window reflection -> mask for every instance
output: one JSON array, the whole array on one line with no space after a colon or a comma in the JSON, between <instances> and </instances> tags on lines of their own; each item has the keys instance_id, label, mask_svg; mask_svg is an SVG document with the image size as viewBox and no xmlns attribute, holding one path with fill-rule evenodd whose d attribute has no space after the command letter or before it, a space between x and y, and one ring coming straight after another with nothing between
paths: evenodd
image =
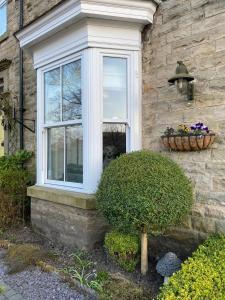
<instances>
[{"instance_id":1,"label":"window reflection","mask_svg":"<svg viewBox=\"0 0 225 300\"><path fill-rule=\"evenodd\" d=\"M126 153L126 125L124 124L103 124L103 164L104 168L107 167L110 162L121 154Z\"/></svg>"},{"instance_id":2,"label":"window reflection","mask_svg":"<svg viewBox=\"0 0 225 300\"><path fill-rule=\"evenodd\" d=\"M0 4L0 36L4 34L5 32L6 34L7 28L7 7L6 2L3 2L3 4Z\"/></svg>"},{"instance_id":3,"label":"window reflection","mask_svg":"<svg viewBox=\"0 0 225 300\"><path fill-rule=\"evenodd\" d=\"M52 180L56 180L63 181L64 179L64 129L65 128L62 127L58 128L54 128L48 129L48 161L47 178Z\"/></svg>"},{"instance_id":4,"label":"window reflection","mask_svg":"<svg viewBox=\"0 0 225 300\"><path fill-rule=\"evenodd\" d=\"M63 89L63 120L66 121L70 120L81 119L82 117L82 113L81 92L81 60L80 60L73 62L64 66L63 67L62 73Z\"/></svg>"},{"instance_id":5,"label":"window reflection","mask_svg":"<svg viewBox=\"0 0 225 300\"><path fill-rule=\"evenodd\" d=\"M103 62L103 115L104 119L109 119L113 121L118 120L125 120L127 114L126 110L127 100L127 59L123 58L111 57L104 57Z\"/></svg>"},{"instance_id":6,"label":"window reflection","mask_svg":"<svg viewBox=\"0 0 225 300\"><path fill-rule=\"evenodd\" d=\"M60 77L60 68L56 68L58 69L55 69L45 73L45 79L44 77L45 83L45 122L49 123L58 122L60 121L60 114L61 98Z\"/></svg>"},{"instance_id":7,"label":"window reflection","mask_svg":"<svg viewBox=\"0 0 225 300\"><path fill-rule=\"evenodd\" d=\"M78 126L72 126L66 127L66 178L65 180L69 182L73 182L82 183L83 181L83 135L82 128L79 124Z\"/></svg>"}]
</instances>

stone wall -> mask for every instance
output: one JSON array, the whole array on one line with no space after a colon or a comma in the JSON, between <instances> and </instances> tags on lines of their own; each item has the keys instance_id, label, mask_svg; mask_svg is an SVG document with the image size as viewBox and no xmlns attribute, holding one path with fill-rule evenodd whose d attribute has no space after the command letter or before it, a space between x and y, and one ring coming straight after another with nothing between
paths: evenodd
<instances>
[{"instance_id":1,"label":"stone wall","mask_svg":"<svg viewBox=\"0 0 225 300\"><path fill-rule=\"evenodd\" d=\"M68 205L52 202L35 198L31 198L31 210L32 226L51 240L59 245L60 244L68 247L72 249L77 248L91 250L100 244L104 239L105 232L107 228L103 219L99 214L97 210L88 210L82 209Z\"/></svg>"},{"instance_id":2,"label":"stone wall","mask_svg":"<svg viewBox=\"0 0 225 300\"><path fill-rule=\"evenodd\" d=\"M15 104L18 104L18 99L19 77L18 60L19 54L19 50L16 39L13 34L18 28L19 17L18 12L18 1L8 0L8 33L3 37L5 38L0 37L0 62L5 59L8 59L11 63L9 69L0 72L0 78L4 78L4 91L12 91ZM5 140L5 151L8 152L9 148L8 141L8 136L11 133L5 132L5 137L7 140ZM12 143L16 145L11 148L16 148L18 143L17 136L17 127L16 130L14 142Z\"/></svg>"},{"instance_id":3,"label":"stone wall","mask_svg":"<svg viewBox=\"0 0 225 300\"><path fill-rule=\"evenodd\" d=\"M24 56L24 104L25 110L24 115L24 119L28 120L25 124L32 128L34 127L33 122L28 119L36 120L36 73L33 67L32 59L30 54L25 51ZM47 0L43 1L31 0L24 0L24 26L32 22L42 15L46 13L51 9L63 0ZM31 132L25 129L24 132L24 140L25 148L31 151L35 151L36 144L35 135Z\"/></svg>"},{"instance_id":4,"label":"stone wall","mask_svg":"<svg viewBox=\"0 0 225 300\"><path fill-rule=\"evenodd\" d=\"M185 240L192 239L198 240L207 234L225 232L225 4L224 0L169 0L161 4L156 14L153 26L144 28L143 36L143 147L164 153L172 158L182 165L188 176L192 179L196 193L196 203L190 218L186 220L184 226L170 230L170 236L175 238ZM182 123L190 125L200 121L206 123L210 128L217 133L217 139L211 150L199 152L183 152L169 153L164 150L160 142L160 136L168 126L175 127ZM189 107L185 98L178 93L175 87L168 85L168 79L175 74L177 60L182 60L195 78L195 99Z\"/></svg>"},{"instance_id":5,"label":"stone wall","mask_svg":"<svg viewBox=\"0 0 225 300\"><path fill-rule=\"evenodd\" d=\"M0 37L0 60L7 59L12 62L8 70L8 80L7 89L10 93L17 111L17 117L19 117L18 105L19 89L19 45L14 35L14 34L19 28L19 1L15 0L8 0L8 32L6 37L2 41ZM24 114L25 124L29 127L34 128L34 124L31 120L36 120L36 73L33 67L31 55L25 51L24 56L24 106L25 110ZM47 12L63 0L47 0L43 1L31 0L24 0L24 25L26 25L33 21L40 16ZM6 152L10 152L19 148L19 127L17 123L15 130L15 134L11 132L11 139L10 136L10 132L6 132L5 141ZM26 129L24 129L24 144L26 149L33 151L35 151L35 135ZM10 143L14 145L8 145Z\"/></svg>"}]
</instances>

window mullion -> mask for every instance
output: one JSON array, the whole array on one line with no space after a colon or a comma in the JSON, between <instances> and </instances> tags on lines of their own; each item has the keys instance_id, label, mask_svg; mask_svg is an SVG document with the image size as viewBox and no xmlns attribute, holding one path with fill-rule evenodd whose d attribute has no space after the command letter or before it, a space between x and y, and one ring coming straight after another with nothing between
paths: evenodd
<instances>
[{"instance_id":1,"label":"window mullion","mask_svg":"<svg viewBox=\"0 0 225 300\"><path fill-rule=\"evenodd\" d=\"M64 127L64 182L66 182L66 127Z\"/></svg>"},{"instance_id":2,"label":"window mullion","mask_svg":"<svg viewBox=\"0 0 225 300\"><path fill-rule=\"evenodd\" d=\"M62 75L63 77L62 72L62 66L60 66L60 81L61 93L60 97L61 95L61 104L60 111L61 109L60 114L60 120L62 123L63 119L63 84Z\"/></svg>"}]
</instances>

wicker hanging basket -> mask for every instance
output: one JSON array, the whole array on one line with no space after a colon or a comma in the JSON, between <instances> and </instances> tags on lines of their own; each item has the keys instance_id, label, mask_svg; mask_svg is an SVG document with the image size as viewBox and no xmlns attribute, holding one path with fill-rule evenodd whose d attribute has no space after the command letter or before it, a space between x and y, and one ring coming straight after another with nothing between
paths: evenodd
<instances>
[{"instance_id":1,"label":"wicker hanging basket","mask_svg":"<svg viewBox=\"0 0 225 300\"><path fill-rule=\"evenodd\" d=\"M199 151L207 149L211 147L211 146L214 142L215 138L215 134L213 133L208 133L210 134L202 135L193 135L183 136L179 135L169 136L162 136L161 139L163 144L165 148L176 151Z\"/></svg>"}]
</instances>

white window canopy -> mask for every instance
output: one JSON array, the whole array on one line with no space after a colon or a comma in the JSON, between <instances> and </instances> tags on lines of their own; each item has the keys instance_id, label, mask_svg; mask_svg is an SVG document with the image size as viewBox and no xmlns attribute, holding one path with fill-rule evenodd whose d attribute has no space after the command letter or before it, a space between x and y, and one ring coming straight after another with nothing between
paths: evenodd
<instances>
[{"instance_id":1,"label":"white window canopy","mask_svg":"<svg viewBox=\"0 0 225 300\"><path fill-rule=\"evenodd\" d=\"M75 23L88 18L110 20L116 25L118 21L134 24L141 26L152 23L154 14L159 0L71 0L58 6L32 23L26 26L20 31L16 35L20 42L20 46L23 48L28 48L32 47L41 41L45 40L45 39ZM91 35L93 40L95 35ZM97 35L95 40L97 43Z\"/></svg>"}]
</instances>

